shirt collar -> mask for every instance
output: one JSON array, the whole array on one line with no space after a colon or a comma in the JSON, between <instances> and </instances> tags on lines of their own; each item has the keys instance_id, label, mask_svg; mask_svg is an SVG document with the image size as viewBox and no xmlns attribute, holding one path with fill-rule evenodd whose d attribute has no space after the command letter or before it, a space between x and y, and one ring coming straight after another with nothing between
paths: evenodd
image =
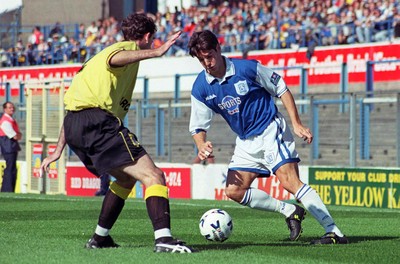
<instances>
[{"instance_id":1,"label":"shirt collar","mask_svg":"<svg viewBox=\"0 0 400 264\"><path fill-rule=\"evenodd\" d=\"M4 112L3 115L5 115L12 119L14 118L10 115Z\"/></svg>"},{"instance_id":2,"label":"shirt collar","mask_svg":"<svg viewBox=\"0 0 400 264\"><path fill-rule=\"evenodd\" d=\"M231 60L224 56L223 56L225 60L226 64L226 72L223 78L221 79L215 77L205 71L205 75L206 81L210 84L215 80L216 80L220 83L224 82L227 78L234 75L235 74L235 70L234 65Z\"/></svg>"}]
</instances>

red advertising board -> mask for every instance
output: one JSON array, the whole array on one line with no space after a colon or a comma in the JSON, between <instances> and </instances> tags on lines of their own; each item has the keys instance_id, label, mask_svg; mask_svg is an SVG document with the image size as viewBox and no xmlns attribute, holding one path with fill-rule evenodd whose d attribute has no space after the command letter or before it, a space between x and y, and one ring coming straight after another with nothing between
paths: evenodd
<instances>
[{"instance_id":1,"label":"red advertising board","mask_svg":"<svg viewBox=\"0 0 400 264\"><path fill-rule=\"evenodd\" d=\"M100 179L91 173L82 165L74 165L76 166L67 165L66 174L66 192L68 196L94 196L95 192L100 188ZM160 168L164 171L166 179L166 184L169 190L169 198L190 199L191 197L191 172L190 168ZM136 189L136 193L144 193ZM140 197L134 196L138 198Z\"/></svg>"},{"instance_id":2,"label":"red advertising board","mask_svg":"<svg viewBox=\"0 0 400 264\"><path fill-rule=\"evenodd\" d=\"M67 166L66 173L66 194L69 196L94 196L95 192L100 188L100 179L88 171L85 167L81 166Z\"/></svg>"},{"instance_id":3,"label":"red advertising board","mask_svg":"<svg viewBox=\"0 0 400 264\"><path fill-rule=\"evenodd\" d=\"M9 82L12 88L11 93L12 96L17 96L19 92L20 82L24 81L33 80L40 80L56 78L72 78L81 67L81 64L72 64L68 65L58 65L34 66L24 67L4 68L0 69L0 85L0 89L0 95L4 96L5 92L5 88L4 83Z\"/></svg>"},{"instance_id":4,"label":"red advertising board","mask_svg":"<svg viewBox=\"0 0 400 264\"><path fill-rule=\"evenodd\" d=\"M164 171L166 179L166 184L169 190L169 198L190 199L191 197L191 169L189 168L160 168Z\"/></svg>"}]
</instances>

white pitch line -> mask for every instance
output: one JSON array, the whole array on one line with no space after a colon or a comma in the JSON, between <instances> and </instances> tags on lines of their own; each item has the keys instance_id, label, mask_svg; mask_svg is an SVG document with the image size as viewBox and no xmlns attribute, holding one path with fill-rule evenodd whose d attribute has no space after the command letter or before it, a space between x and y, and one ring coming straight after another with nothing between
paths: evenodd
<instances>
[{"instance_id":1,"label":"white pitch line","mask_svg":"<svg viewBox=\"0 0 400 264\"><path fill-rule=\"evenodd\" d=\"M98 198L81 197L80 199L68 197L64 199L52 197L46 196L48 197L39 197L41 196L36 197L30 196L31 197L11 196L0 196L0 199L11 199L34 200L61 201L65 201L67 202L71 201L76 202L80 201L91 202L97 202L101 204L102 200ZM172 200L171 198L170 203L171 205L175 205L191 207L202 207L206 206L213 207L213 206L217 207L242 209L246 209L247 207L236 204L233 201L231 205L210 204L217 201L215 200L202 200L201 199L202 203L196 203L196 200L190 200L190 203ZM349 212L360 211L375 213L379 213L380 212L385 213L389 213L400 214L400 210L393 209L379 208L371 208L355 207L335 206L334 208L330 207L328 211L345 211ZM128 198L127 202L138 203L144 203L144 199ZM209 201L210 205L205 204L204 201Z\"/></svg>"}]
</instances>

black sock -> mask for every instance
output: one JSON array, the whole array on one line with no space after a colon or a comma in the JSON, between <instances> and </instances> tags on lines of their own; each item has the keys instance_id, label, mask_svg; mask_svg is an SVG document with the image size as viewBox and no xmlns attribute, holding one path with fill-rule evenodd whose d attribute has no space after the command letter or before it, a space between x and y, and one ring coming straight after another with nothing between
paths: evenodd
<instances>
[{"instance_id":1,"label":"black sock","mask_svg":"<svg viewBox=\"0 0 400 264\"><path fill-rule=\"evenodd\" d=\"M169 200L163 197L153 196L151 196L146 199L146 205L148 213L148 214L153 225L153 228L155 231L161 229L166 228L170 229L170 213Z\"/></svg>"},{"instance_id":2,"label":"black sock","mask_svg":"<svg viewBox=\"0 0 400 264\"><path fill-rule=\"evenodd\" d=\"M115 194L110 190L108 190L104 198L101 211L98 222L98 225L102 227L107 229L111 229L119 216L124 206L125 202L126 201Z\"/></svg>"}]
</instances>

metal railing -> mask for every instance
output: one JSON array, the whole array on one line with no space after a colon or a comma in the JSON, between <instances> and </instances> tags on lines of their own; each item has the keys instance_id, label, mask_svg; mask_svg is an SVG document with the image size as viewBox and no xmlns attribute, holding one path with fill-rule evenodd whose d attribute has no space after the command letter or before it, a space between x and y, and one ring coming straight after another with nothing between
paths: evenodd
<instances>
[{"instance_id":1,"label":"metal railing","mask_svg":"<svg viewBox=\"0 0 400 264\"><path fill-rule=\"evenodd\" d=\"M321 158L321 149L332 148L346 152L348 156L347 161L342 157L337 161L338 165L357 167L360 163L365 164L369 160L373 163L370 154L371 143L375 146L379 143L379 137L386 140L378 147L383 149L395 147L396 153L389 164L391 166L400 166L400 92L375 92L374 98L370 98L368 93L364 92L352 93L329 93L297 95L296 103L298 107L307 106L311 111L301 113L302 120L308 120L308 125L312 130L315 139L309 148L308 165L328 165L331 161ZM190 148L191 140L187 127L182 127L178 130L174 129L175 124L186 120L188 125L188 114L190 110L189 98L187 98L176 104L173 99L154 99L151 105L141 99L137 100L131 108L131 112L127 118L127 125L134 123L136 127L134 131L145 146L155 145L152 153L154 158L170 162L180 162L179 158L174 158L174 142L189 146L186 155L190 155L196 151L193 144ZM378 113L378 118L365 115L366 106L372 104L388 107L389 104L395 106L392 113ZM386 134L385 127L381 127L378 135L371 136L371 125L381 126L373 123L388 117L389 114L391 119L387 122L387 126L395 124L394 134ZM231 147L234 142L230 136L228 141L215 142L215 146L222 145ZM337 131L328 131L327 125L331 122L336 122ZM229 127L225 125L226 129L216 132L221 135L227 135L231 134ZM184 118L175 115L176 108L187 114ZM154 113L143 120L145 110L150 111ZM278 99L277 104L281 112L286 112ZM341 137L338 143L329 142L336 137ZM323 113L323 108L330 108L328 113ZM214 134L213 137L221 140L221 137ZM325 135L321 136L320 131L324 131ZM336 136L338 131L343 135ZM375 156L374 159L385 158ZM150 130L144 126L151 126ZM179 141L173 137L180 137ZM343 107L348 110L342 111Z\"/></svg>"}]
</instances>

